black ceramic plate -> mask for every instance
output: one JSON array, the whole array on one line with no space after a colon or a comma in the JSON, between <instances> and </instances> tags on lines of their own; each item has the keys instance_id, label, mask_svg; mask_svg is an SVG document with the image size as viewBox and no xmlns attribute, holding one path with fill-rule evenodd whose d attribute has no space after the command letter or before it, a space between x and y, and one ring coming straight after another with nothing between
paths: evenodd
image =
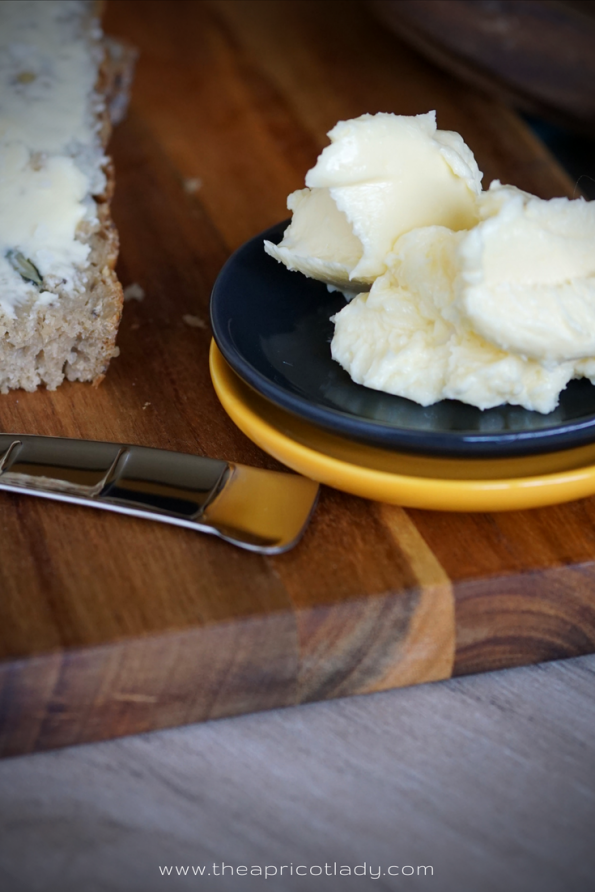
<instances>
[{"instance_id":1,"label":"black ceramic plate","mask_svg":"<svg viewBox=\"0 0 595 892\"><path fill-rule=\"evenodd\" d=\"M346 303L340 292L329 293L325 285L285 268L264 252L263 239L279 242L288 222L283 222L245 244L229 259L216 281L211 300L211 316L215 340L228 363L254 389L279 406L323 428L369 444L424 454L475 457L525 455L573 447L595 441L595 387L585 380L572 381L562 394L559 407L548 416L507 405L484 411L450 399L425 408L409 400L366 388L353 382L347 373L331 358L330 345L334 327L330 319Z\"/></svg>"}]
</instances>

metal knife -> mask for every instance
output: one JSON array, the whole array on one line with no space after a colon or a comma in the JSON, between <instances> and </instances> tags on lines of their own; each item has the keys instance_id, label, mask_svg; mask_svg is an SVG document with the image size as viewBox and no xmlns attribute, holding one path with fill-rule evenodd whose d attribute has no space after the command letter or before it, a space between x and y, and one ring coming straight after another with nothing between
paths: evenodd
<instances>
[{"instance_id":1,"label":"metal knife","mask_svg":"<svg viewBox=\"0 0 595 892\"><path fill-rule=\"evenodd\" d=\"M242 548L265 554L281 553L293 547L300 538L315 507L319 488L317 483L295 474L271 471L205 457L140 446L32 435L0 434L0 489L90 506L168 523L215 535Z\"/></svg>"}]
</instances>

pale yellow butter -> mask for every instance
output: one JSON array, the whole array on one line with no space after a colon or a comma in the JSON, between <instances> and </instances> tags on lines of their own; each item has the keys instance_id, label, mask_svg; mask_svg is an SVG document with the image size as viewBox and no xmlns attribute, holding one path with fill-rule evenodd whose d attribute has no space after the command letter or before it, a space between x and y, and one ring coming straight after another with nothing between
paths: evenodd
<instances>
[{"instance_id":1,"label":"pale yellow butter","mask_svg":"<svg viewBox=\"0 0 595 892\"><path fill-rule=\"evenodd\" d=\"M595 382L595 203L562 198L545 201L495 181L487 192L481 192L481 176L471 152L458 134L437 130L434 113L410 118L381 114L339 123L329 134L331 141L305 179L307 188L288 196L293 219L279 246L265 244L267 252L286 265L343 290L352 300L334 317L335 329L331 353L357 383L408 398L426 406L448 397L485 409L508 403L547 414L557 406L560 392L573 377L587 377Z\"/></svg>"},{"instance_id":2,"label":"pale yellow butter","mask_svg":"<svg viewBox=\"0 0 595 892\"><path fill-rule=\"evenodd\" d=\"M495 181L479 201L479 210L484 221L472 231L461 246L461 267L463 278L460 288L462 307L477 332L504 349L545 362L560 362L580 359L595 355L595 204L581 199L558 198L545 201Z\"/></svg>"},{"instance_id":3,"label":"pale yellow butter","mask_svg":"<svg viewBox=\"0 0 595 892\"><path fill-rule=\"evenodd\" d=\"M572 377L595 376L595 205L581 200L554 199L548 202L496 183L478 201L481 222L471 231L455 233L444 227L422 227L401 237L386 260L390 271L374 283L369 294L360 295L335 316L335 332L331 347L332 355L358 383L429 405L444 398L455 398L484 409L507 403L546 413L556 408L560 392Z\"/></svg>"},{"instance_id":4,"label":"pale yellow butter","mask_svg":"<svg viewBox=\"0 0 595 892\"><path fill-rule=\"evenodd\" d=\"M267 252L290 268L345 290L361 291L386 271L385 259L399 235L419 226L441 224L456 230L468 228L477 222L476 197L481 189L481 175L471 151L457 133L437 130L435 112L411 117L389 114L365 115L350 121L340 122L328 133L331 143L321 154L315 166L306 176L306 189L289 195L288 206L293 212L292 222L278 246L265 242Z\"/></svg>"},{"instance_id":5,"label":"pale yellow butter","mask_svg":"<svg viewBox=\"0 0 595 892\"><path fill-rule=\"evenodd\" d=\"M105 158L100 139L98 115L103 100L93 91L103 51L98 47L99 29L85 25L94 10L89 0L2 0L0 7L0 310L10 318L18 305L46 304L57 298L55 293L41 289L21 276L9 259L16 254L33 264L47 288L70 294L83 289L90 248L81 237L81 223L87 224L87 229L98 226L95 202L91 196L102 192L105 186Z\"/></svg>"}]
</instances>

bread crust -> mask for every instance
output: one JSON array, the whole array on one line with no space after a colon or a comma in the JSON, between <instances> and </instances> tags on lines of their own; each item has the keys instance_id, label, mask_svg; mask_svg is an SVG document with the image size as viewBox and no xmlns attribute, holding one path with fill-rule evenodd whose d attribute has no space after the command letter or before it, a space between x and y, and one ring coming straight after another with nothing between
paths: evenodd
<instances>
[{"instance_id":1,"label":"bread crust","mask_svg":"<svg viewBox=\"0 0 595 892\"><path fill-rule=\"evenodd\" d=\"M79 227L76 237L90 246L88 266L85 270L86 286L83 294L59 293L55 302L44 307L33 303L15 308L15 316L10 318L0 312L0 394L18 388L32 391L42 384L53 391L66 379L73 381L90 381L96 387L104 378L110 362L120 352L115 343L123 307L123 290L115 272L119 249L119 237L111 215L111 201L115 186L115 173L112 161L109 157L104 168L105 187L101 195L94 195L99 225ZM107 146L112 128L109 107L116 107L121 119L128 98L122 95L122 87L130 84L137 53L130 47L105 38L101 42L104 51L95 89L105 99L100 118L100 136L103 147Z\"/></svg>"}]
</instances>

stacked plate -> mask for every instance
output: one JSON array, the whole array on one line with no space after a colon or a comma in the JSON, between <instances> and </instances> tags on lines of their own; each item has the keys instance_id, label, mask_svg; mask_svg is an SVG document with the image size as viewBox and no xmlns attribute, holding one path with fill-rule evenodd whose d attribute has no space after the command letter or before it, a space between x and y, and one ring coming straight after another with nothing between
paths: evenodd
<instances>
[{"instance_id":1,"label":"stacked plate","mask_svg":"<svg viewBox=\"0 0 595 892\"><path fill-rule=\"evenodd\" d=\"M485 411L448 399L426 409L406 399L360 387L331 357L332 317L344 304L344 297L323 284L288 270L264 253L263 240L280 241L287 221L249 241L228 260L215 285L210 305L214 339L210 357L212 379L221 404L244 433L266 451L296 471L324 483L361 496L411 507L466 511L509 510L541 506L595 494L595 387L585 380L572 381L562 394L559 407L547 416L508 405Z\"/></svg>"}]
</instances>

